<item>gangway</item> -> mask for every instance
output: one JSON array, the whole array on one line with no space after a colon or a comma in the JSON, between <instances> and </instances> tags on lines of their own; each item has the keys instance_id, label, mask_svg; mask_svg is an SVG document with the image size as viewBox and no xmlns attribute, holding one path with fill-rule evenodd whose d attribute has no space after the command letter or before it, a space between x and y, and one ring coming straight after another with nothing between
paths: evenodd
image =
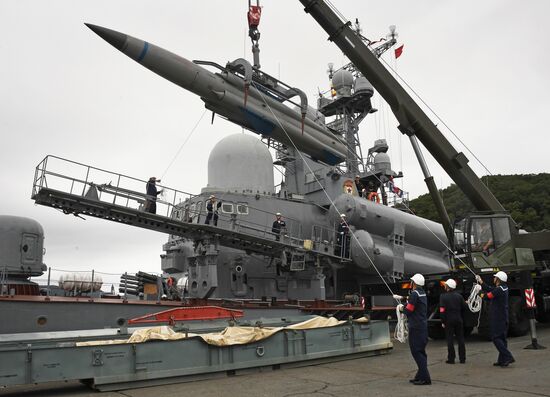
<instances>
[{"instance_id":1,"label":"gangway","mask_svg":"<svg viewBox=\"0 0 550 397\"><path fill-rule=\"evenodd\" d=\"M304 257L313 261L324 258L337 262L346 262L350 259L334 255L334 242L316 239L305 239L287 232L277 240L275 234L271 232L271 225L258 225L242 220L233 220L228 228L198 223L192 223L179 219L173 215L178 206L197 195L177 190L161 185L156 185L165 192L156 202L159 213L155 214L144 211L144 202L150 198L144 193L146 181L54 156L48 155L36 167L33 186L32 199L38 204L62 210L64 214L86 215L190 239L204 245L225 246L257 254L273 257L281 256L284 252L294 258ZM106 184L96 182L109 180Z\"/></svg>"}]
</instances>

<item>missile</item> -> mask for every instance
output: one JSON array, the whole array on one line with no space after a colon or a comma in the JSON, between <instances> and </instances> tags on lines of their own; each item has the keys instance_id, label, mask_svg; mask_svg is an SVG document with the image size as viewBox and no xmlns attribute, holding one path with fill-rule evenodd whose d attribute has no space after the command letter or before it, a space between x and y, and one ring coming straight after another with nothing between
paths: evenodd
<instances>
[{"instance_id":1,"label":"missile","mask_svg":"<svg viewBox=\"0 0 550 397\"><path fill-rule=\"evenodd\" d=\"M345 160L348 149L344 141L325 126L307 116L304 118L303 112L290 107L256 81L249 85L245 79L229 70L221 68L219 72L213 73L200 65L150 43L110 29L90 24L85 25L114 47L135 61L169 81L199 96L204 103L206 108L255 133L282 143L290 147L295 147L315 160L334 165Z\"/></svg>"},{"instance_id":2,"label":"missile","mask_svg":"<svg viewBox=\"0 0 550 397\"><path fill-rule=\"evenodd\" d=\"M378 271L390 275L411 275L415 273L429 274L444 273L449 271L449 260L448 251L445 243L447 239L442 226L438 223L409 214L399 210L372 202L367 199L346 194L342 194L335 199L330 213L331 219L340 220L340 214L346 214L346 222L355 229L355 237L350 239L350 249L352 262L366 274L374 274Z\"/></svg>"}]
</instances>

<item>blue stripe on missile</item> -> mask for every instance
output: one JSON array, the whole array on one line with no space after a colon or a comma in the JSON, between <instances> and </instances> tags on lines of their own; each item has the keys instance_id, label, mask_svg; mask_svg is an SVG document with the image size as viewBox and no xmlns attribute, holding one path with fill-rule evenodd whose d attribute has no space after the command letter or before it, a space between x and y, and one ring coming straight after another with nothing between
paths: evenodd
<instances>
[{"instance_id":1,"label":"blue stripe on missile","mask_svg":"<svg viewBox=\"0 0 550 397\"><path fill-rule=\"evenodd\" d=\"M144 46L137 60L137 62L141 62L145 56L148 50L149 45L148 42L144 42Z\"/></svg>"},{"instance_id":2,"label":"blue stripe on missile","mask_svg":"<svg viewBox=\"0 0 550 397\"><path fill-rule=\"evenodd\" d=\"M253 112L248 109L242 107L240 108L243 113L245 119L251 127L255 133L266 135L270 135L275 128L275 124L269 121Z\"/></svg>"}]
</instances>

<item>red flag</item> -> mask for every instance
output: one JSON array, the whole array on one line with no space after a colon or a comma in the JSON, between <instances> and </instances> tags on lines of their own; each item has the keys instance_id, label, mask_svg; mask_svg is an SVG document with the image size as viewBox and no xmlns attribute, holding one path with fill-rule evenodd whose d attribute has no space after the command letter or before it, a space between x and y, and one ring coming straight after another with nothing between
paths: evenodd
<instances>
[{"instance_id":1,"label":"red flag","mask_svg":"<svg viewBox=\"0 0 550 397\"><path fill-rule=\"evenodd\" d=\"M400 57L402 55L404 44L399 47L395 49L395 57L396 59Z\"/></svg>"}]
</instances>

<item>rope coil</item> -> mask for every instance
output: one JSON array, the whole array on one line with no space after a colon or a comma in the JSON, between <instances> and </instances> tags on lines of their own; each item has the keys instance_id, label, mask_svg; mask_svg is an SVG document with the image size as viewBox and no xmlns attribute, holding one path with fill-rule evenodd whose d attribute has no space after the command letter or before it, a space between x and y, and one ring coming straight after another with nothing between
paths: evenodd
<instances>
[{"instance_id":1,"label":"rope coil","mask_svg":"<svg viewBox=\"0 0 550 397\"><path fill-rule=\"evenodd\" d=\"M407 319L405 315L402 311L403 307L403 304L398 304L396 308L396 312L397 324L394 331L394 338L400 342L405 343L408 337L408 328Z\"/></svg>"},{"instance_id":2,"label":"rope coil","mask_svg":"<svg viewBox=\"0 0 550 397\"><path fill-rule=\"evenodd\" d=\"M480 311L482 306L482 299L480 295L479 294L481 290L481 285L477 284L474 284L471 291L467 301L468 307L471 312L476 313Z\"/></svg>"}]
</instances>

